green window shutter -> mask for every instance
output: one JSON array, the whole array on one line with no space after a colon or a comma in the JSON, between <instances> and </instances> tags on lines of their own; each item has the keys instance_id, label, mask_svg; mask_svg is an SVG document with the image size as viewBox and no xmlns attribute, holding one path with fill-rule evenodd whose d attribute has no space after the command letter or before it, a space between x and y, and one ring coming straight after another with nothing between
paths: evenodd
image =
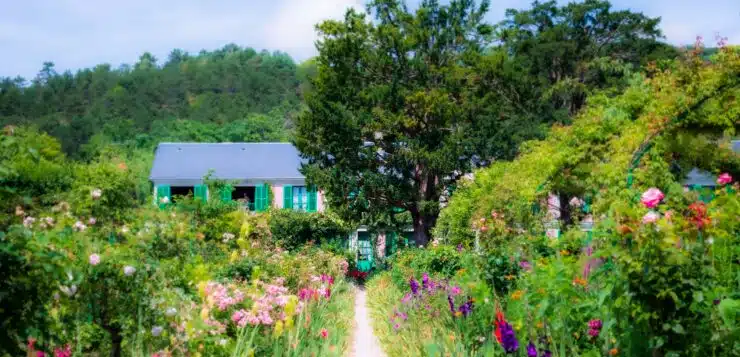
<instances>
[{"instance_id":1,"label":"green window shutter","mask_svg":"<svg viewBox=\"0 0 740 357\"><path fill-rule=\"evenodd\" d=\"M232 200L232 194L233 188L228 185L221 188L219 193L221 201L228 202Z\"/></svg>"},{"instance_id":2,"label":"green window shutter","mask_svg":"<svg viewBox=\"0 0 740 357\"><path fill-rule=\"evenodd\" d=\"M387 232L386 234L385 249L385 256L388 257L394 254L397 250L397 246L398 236L396 232Z\"/></svg>"},{"instance_id":3,"label":"green window shutter","mask_svg":"<svg viewBox=\"0 0 740 357\"><path fill-rule=\"evenodd\" d=\"M255 201L254 203L255 211L260 212L264 210L263 201L263 196L264 188L263 184L255 187Z\"/></svg>"},{"instance_id":4,"label":"green window shutter","mask_svg":"<svg viewBox=\"0 0 740 357\"><path fill-rule=\"evenodd\" d=\"M200 198L205 203L208 199L207 190L207 186L205 185L197 185L195 186L194 187L194 198L196 199Z\"/></svg>"},{"instance_id":5,"label":"green window shutter","mask_svg":"<svg viewBox=\"0 0 740 357\"><path fill-rule=\"evenodd\" d=\"M315 186L310 186L307 190L307 200L306 211L309 212L316 212L317 210L317 190Z\"/></svg>"},{"instance_id":6,"label":"green window shutter","mask_svg":"<svg viewBox=\"0 0 740 357\"><path fill-rule=\"evenodd\" d=\"M171 190L169 185L158 185L157 188L157 202L156 202L159 207L162 208L166 207L169 203L165 203L161 201L166 197L168 202L171 202Z\"/></svg>"},{"instance_id":7,"label":"green window shutter","mask_svg":"<svg viewBox=\"0 0 740 357\"><path fill-rule=\"evenodd\" d=\"M264 195L264 208L265 210L269 209L272 205L271 188L270 184L265 183L264 185L263 183L264 189L263 188Z\"/></svg>"},{"instance_id":8,"label":"green window shutter","mask_svg":"<svg viewBox=\"0 0 740 357\"><path fill-rule=\"evenodd\" d=\"M293 187L290 185L286 185L284 186L283 187L283 208L286 209L293 209Z\"/></svg>"}]
</instances>

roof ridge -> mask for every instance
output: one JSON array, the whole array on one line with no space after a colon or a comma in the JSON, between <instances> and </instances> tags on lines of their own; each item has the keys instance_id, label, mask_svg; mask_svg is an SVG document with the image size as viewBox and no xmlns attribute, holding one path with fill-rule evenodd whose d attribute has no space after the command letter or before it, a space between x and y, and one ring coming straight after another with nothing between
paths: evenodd
<instances>
[{"instance_id":1,"label":"roof ridge","mask_svg":"<svg viewBox=\"0 0 740 357\"><path fill-rule=\"evenodd\" d=\"M211 143L207 142L161 142L157 145L233 145L256 144L273 144L294 145L289 142L215 142Z\"/></svg>"}]
</instances>

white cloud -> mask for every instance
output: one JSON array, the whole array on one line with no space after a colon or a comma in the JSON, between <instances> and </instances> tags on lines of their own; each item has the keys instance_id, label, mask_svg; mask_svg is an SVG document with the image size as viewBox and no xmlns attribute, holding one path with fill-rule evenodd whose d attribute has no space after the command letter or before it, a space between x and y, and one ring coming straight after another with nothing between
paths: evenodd
<instances>
[{"instance_id":1,"label":"white cloud","mask_svg":"<svg viewBox=\"0 0 740 357\"><path fill-rule=\"evenodd\" d=\"M264 24L265 43L269 44L271 48L288 52L300 60L305 59L316 53L314 45L317 35L314 26L324 20L329 19L341 19L348 8L353 7L359 10L364 9L363 0L287 0L282 3L274 17Z\"/></svg>"}]
</instances>

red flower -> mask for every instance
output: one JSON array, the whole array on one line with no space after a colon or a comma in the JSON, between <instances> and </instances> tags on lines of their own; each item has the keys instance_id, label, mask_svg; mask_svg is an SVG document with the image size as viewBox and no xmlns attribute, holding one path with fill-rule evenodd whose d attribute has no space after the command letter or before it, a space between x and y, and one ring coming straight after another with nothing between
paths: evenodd
<instances>
[{"instance_id":1,"label":"red flower","mask_svg":"<svg viewBox=\"0 0 740 357\"><path fill-rule=\"evenodd\" d=\"M691 213L690 221L697 226L698 229L702 229L707 225L711 223L711 219L707 215L707 210L705 202L696 202L689 205L689 209Z\"/></svg>"},{"instance_id":2,"label":"red flower","mask_svg":"<svg viewBox=\"0 0 740 357\"><path fill-rule=\"evenodd\" d=\"M504 316L500 309L497 306L496 311L496 318L494 324L495 324L495 328L494 333L496 338L499 343L502 343L502 334L501 327L505 325L506 323Z\"/></svg>"},{"instance_id":3,"label":"red flower","mask_svg":"<svg viewBox=\"0 0 740 357\"><path fill-rule=\"evenodd\" d=\"M328 337L328 330L324 328L322 328L320 332L320 334L323 339L327 339Z\"/></svg>"}]
</instances>

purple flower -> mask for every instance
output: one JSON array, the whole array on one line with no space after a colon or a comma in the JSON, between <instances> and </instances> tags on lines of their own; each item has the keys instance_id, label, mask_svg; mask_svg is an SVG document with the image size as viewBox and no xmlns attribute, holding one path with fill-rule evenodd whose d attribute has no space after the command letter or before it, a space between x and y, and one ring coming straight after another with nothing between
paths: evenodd
<instances>
[{"instance_id":1,"label":"purple flower","mask_svg":"<svg viewBox=\"0 0 740 357\"><path fill-rule=\"evenodd\" d=\"M532 269L532 265L528 261L524 260L520 262L519 265L523 270L527 271L531 271Z\"/></svg>"},{"instance_id":2,"label":"purple flower","mask_svg":"<svg viewBox=\"0 0 740 357\"><path fill-rule=\"evenodd\" d=\"M409 282L411 291L415 295L417 295L419 291L419 285L417 281L412 277Z\"/></svg>"},{"instance_id":3,"label":"purple flower","mask_svg":"<svg viewBox=\"0 0 740 357\"><path fill-rule=\"evenodd\" d=\"M469 298L467 302L466 302L460 306L459 311L466 317L472 313L473 307L473 303L472 299Z\"/></svg>"},{"instance_id":4,"label":"purple flower","mask_svg":"<svg viewBox=\"0 0 740 357\"><path fill-rule=\"evenodd\" d=\"M454 304L454 302L452 296L448 295L448 302L451 313L454 315L454 314L456 310Z\"/></svg>"},{"instance_id":5,"label":"purple flower","mask_svg":"<svg viewBox=\"0 0 740 357\"><path fill-rule=\"evenodd\" d=\"M541 356L542 357L551 357L552 355L551 351L547 350L544 350Z\"/></svg>"},{"instance_id":6,"label":"purple flower","mask_svg":"<svg viewBox=\"0 0 740 357\"><path fill-rule=\"evenodd\" d=\"M516 337L512 325L506 322L500 323L501 340L501 344L504 349L507 353L512 353L517 351L519 347L519 343Z\"/></svg>"},{"instance_id":7,"label":"purple flower","mask_svg":"<svg viewBox=\"0 0 740 357\"><path fill-rule=\"evenodd\" d=\"M450 291L452 296L456 296L461 294L462 292L461 288L458 286L453 286Z\"/></svg>"},{"instance_id":8,"label":"purple flower","mask_svg":"<svg viewBox=\"0 0 740 357\"><path fill-rule=\"evenodd\" d=\"M429 288L430 282L429 275L426 273L424 273L422 277L422 287L426 290L430 289Z\"/></svg>"},{"instance_id":9,"label":"purple flower","mask_svg":"<svg viewBox=\"0 0 740 357\"><path fill-rule=\"evenodd\" d=\"M535 345L531 340L530 342L527 346L527 356L530 357L537 357L537 350Z\"/></svg>"},{"instance_id":10,"label":"purple flower","mask_svg":"<svg viewBox=\"0 0 740 357\"><path fill-rule=\"evenodd\" d=\"M457 250L458 252L462 252L463 251L463 247L462 244L458 244L457 246Z\"/></svg>"},{"instance_id":11,"label":"purple flower","mask_svg":"<svg viewBox=\"0 0 740 357\"><path fill-rule=\"evenodd\" d=\"M594 329L589 329L588 334L592 337L598 337L599 333L600 335L600 330Z\"/></svg>"}]
</instances>

